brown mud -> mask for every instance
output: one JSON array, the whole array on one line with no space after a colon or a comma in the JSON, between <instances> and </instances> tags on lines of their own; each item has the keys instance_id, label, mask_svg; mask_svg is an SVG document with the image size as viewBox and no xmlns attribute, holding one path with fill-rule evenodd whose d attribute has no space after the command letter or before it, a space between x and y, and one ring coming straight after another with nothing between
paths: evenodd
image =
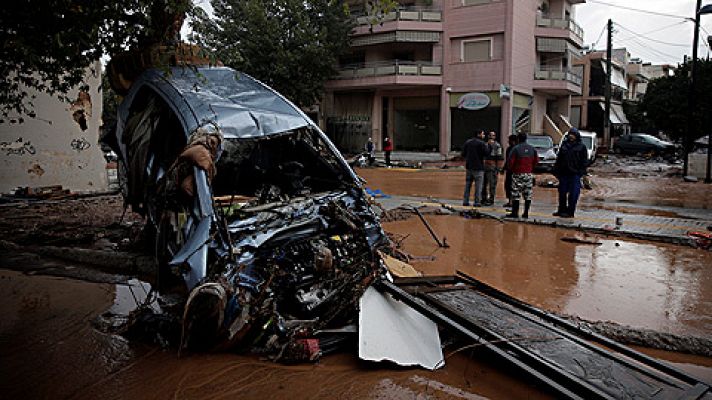
<instances>
[{"instance_id":1,"label":"brown mud","mask_svg":"<svg viewBox=\"0 0 712 400\"><path fill-rule=\"evenodd\" d=\"M124 215L123 200L118 194L77 199L56 201L41 201L25 203L3 204L0 208L0 239L8 240L23 246L59 246L87 248L107 250L140 250L137 246L141 241L143 221L140 216L127 210Z\"/></svg>"},{"instance_id":2,"label":"brown mud","mask_svg":"<svg viewBox=\"0 0 712 400\"><path fill-rule=\"evenodd\" d=\"M526 224L501 223L486 219L471 220L456 216L431 216L426 217L438 236L447 238L450 248L440 248L433 240L420 220L416 218L386 223L384 229L402 239L402 250L414 256L436 256L436 261L412 261L413 266L427 275L448 275L460 270L521 300L550 311L579 317L591 321L609 321L628 326L680 335L712 337L712 275L709 270L712 265L712 252L687 247L599 237L600 246L563 242L562 238L582 234L568 230L558 230Z\"/></svg>"},{"instance_id":3,"label":"brown mud","mask_svg":"<svg viewBox=\"0 0 712 400\"><path fill-rule=\"evenodd\" d=\"M0 270L0 291L6 294L0 308L3 317L0 323L0 390L4 398L152 399L157 398L201 399L206 398L362 399L470 399L551 398L512 373L494 367L476 351L469 350L449 356L443 369L433 372L412 368L400 368L388 363L376 364L360 362L354 351L325 357L319 363L289 366L261 360L257 357L226 353L218 354L190 354L179 359L176 351L127 341L119 336L103 334L92 328L92 321L115 303L126 304L129 295L121 287L43 276L29 276L13 271Z\"/></svg>"},{"instance_id":4,"label":"brown mud","mask_svg":"<svg viewBox=\"0 0 712 400\"><path fill-rule=\"evenodd\" d=\"M580 202L584 204L623 202L642 205L693 208L712 210L712 188L702 183L693 183L683 182L681 178L659 174L646 175L641 172L618 173L610 171L604 167L591 169L593 186L592 190L583 190ZM465 178L465 169L399 169L365 168L356 172L367 181L367 187L380 190L387 195L395 195L462 200ZM534 201L556 204L557 198L557 188L535 187L534 192ZM497 198L503 201L505 196L503 186L504 176L500 175L498 181ZM537 179L541 180L554 179L550 174L538 174Z\"/></svg>"}]
</instances>

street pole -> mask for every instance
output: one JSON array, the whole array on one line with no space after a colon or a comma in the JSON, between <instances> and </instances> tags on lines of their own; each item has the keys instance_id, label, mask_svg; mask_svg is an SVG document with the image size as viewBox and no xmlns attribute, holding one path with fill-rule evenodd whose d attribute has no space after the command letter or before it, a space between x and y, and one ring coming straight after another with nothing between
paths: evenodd
<instances>
[{"instance_id":1,"label":"street pole","mask_svg":"<svg viewBox=\"0 0 712 400\"><path fill-rule=\"evenodd\" d=\"M689 160L688 162L690 146L689 142L691 137L696 137L696 132L697 124L693 120L695 116L696 100L696 90L695 86L696 80L697 48L699 43L700 9L702 0L696 0L695 17L693 41L693 51L691 65L690 77L688 93L688 113L687 117L688 123L688 128L683 137L683 148L684 152L683 171L683 176L687 176L689 171Z\"/></svg>"},{"instance_id":2,"label":"street pole","mask_svg":"<svg viewBox=\"0 0 712 400\"><path fill-rule=\"evenodd\" d=\"M707 144L707 154L706 175L704 183L708 184L712 184L712 178L711 174L712 166L712 131L711 129L707 136L708 143ZM708 38L708 43L712 49L712 34ZM709 52L708 54L708 62L709 60ZM699 19L699 13L698 16Z\"/></svg>"},{"instance_id":3,"label":"street pole","mask_svg":"<svg viewBox=\"0 0 712 400\"><path fill-rule=\"evenodd\" d=\"M612 71L612 44L613 24L611 18L608 21L608 30L606 60L607 69L606 73L607 79L606 79L604 95L605 95L604 122L604 143L610 150L611 146L611 133L610 114L612 89L611 85Z\"/></svg>"}]
</instances>

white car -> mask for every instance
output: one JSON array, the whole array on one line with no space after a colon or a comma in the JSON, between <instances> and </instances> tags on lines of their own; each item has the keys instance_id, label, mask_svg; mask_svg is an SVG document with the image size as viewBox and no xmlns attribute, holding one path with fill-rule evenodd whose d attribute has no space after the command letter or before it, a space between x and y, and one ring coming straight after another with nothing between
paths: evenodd
<instances>
[{"instance_id":1,"label":"white car","mask_svg":"<svg viewBox=\"0 0 712 400\"><path fill-rule=\"evenodd\" d=\"M595 132L585 131L579 131L581 138L582 142L587 148L589 162L593 162L597 155L597 147L598 149L597 141L597 137ZM559 147L559 149L562 143L567 139L567 135L564 135L561 140Z\"/></svg>"}]
</instances>

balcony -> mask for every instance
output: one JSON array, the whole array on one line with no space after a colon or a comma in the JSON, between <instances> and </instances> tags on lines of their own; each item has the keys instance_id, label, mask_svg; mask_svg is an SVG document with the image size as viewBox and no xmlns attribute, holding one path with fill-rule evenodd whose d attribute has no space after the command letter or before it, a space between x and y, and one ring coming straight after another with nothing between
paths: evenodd
<instances>
[{"instance_id":1,"label":"balcony","mask_svg":"<svg viewBox=\"0 0 712 400\"><path fill-rule=\"evenodd\" d=\"M577 95L581 95L582 75L580 71L566 68L559 66L552 66L542 65L536 67L534 74L534 89L541 90L552 94L559 95L573 94Z\"/></svg>"},{"instance_id":2,"label":"balcony","mask_svg":"<svg viewBox=\"0 0 712 400\"><path fill-rule=\"evenodd\" d=\"M347 65L341 68L337 79L352 79L375 76L392 75L424 75L426 76L441 75L442 71L441 65L436 65L431 62L423 61L414 61L389 60L385 61Z\"/></svg>"},{"instance_id":3,"label":"balcony","mask_svg":"<svg viewBox=\"0 0 712 400\"><path fill-rule=\"evenodd\" d=\"M442 11L439 9L434 9L411 6L409 7L399 7L398 10L391 12L384 16L383 22L394 21L410 21L433 22L442 22ZM370 25L370 21L371 17L362 12L358 13L354 12L352 15L355 17L358 25ZM380 21L372 21L376 23Z\"/></svg>"},{"instance_id":4,"label":"balcony","mask_svg":"<svg viewBox=\"0 0 712 400\"><path fill-rule=\"evenodd\" d=\"M416 61L386 60L382 61L354 64L342 66L336 78L326 83L328 88L347 88L392 87L401 85L416 86L442 85L442 66L428 61Z\"/></svg>"},{"instance_id":5,"label":"balcony","mask_svg":"<svg viewBox=\"0 0 712 400\"><path fill-rule=\"evenodd\" d=\"M370 22L379 22L377 21L371 21L371 17L363 12L351 14L356 20L356 26L352 34L355 37L399 31L442 32L442 12L440 9L417 7L414 6L410 7L401 7L397 10L387 14L382 22L371 25Z\"/></svg>"},{"instance_id":6,"label":"balcony","mask_svg":"<svg viewBox=\"0 0 712 400\"><path fill-rule=\"evenodd\" d=\"M538 15L536 22L538 28L536 34L538 36L565 38L570 40L580 46L583 44L584 32L582 28L571 19L551 18L546 16Z\"/></svg>"}]
</instances>

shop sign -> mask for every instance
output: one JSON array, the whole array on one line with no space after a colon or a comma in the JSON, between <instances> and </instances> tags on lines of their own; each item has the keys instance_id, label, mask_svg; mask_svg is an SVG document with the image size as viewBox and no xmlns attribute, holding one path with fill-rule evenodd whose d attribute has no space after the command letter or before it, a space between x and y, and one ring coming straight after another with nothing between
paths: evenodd
<instances>
[{"instance_id":1,"label":"shop sign","mask_svg":"<svg viewBox=\"0 0 712 400\"><path fill-rule=\"evenodd\" d=\"M471 92L463 95L459 100L457 106L459 108L470 110L480 110L486 108L490 103L490 98L487 94L479 92Z\"/></svg>"}]
</instances>

